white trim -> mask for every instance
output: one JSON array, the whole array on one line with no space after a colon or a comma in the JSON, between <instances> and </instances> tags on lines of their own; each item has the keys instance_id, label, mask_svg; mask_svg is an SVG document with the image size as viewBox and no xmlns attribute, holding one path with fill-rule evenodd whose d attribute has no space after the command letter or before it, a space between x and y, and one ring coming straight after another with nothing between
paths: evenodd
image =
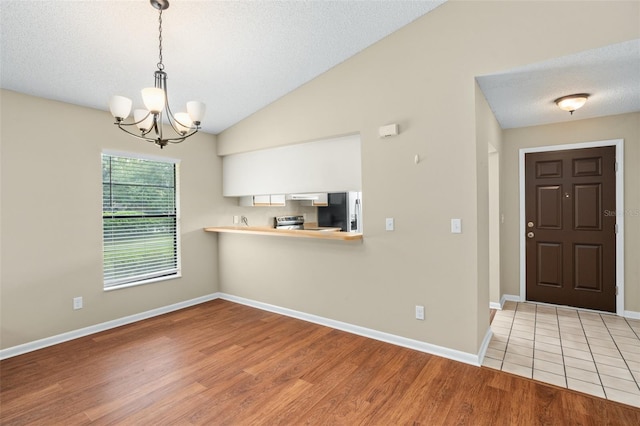
<instances>
[{"instance_id":1,"label":"white trim","mask_svg":"<svg viewBox=\"0 0 640 426\"><path fill-rule=\"evenodd\" d=\"M108 149L102 149L102 154L110 156L125 157L153 161L168 163L179 164L182 159L161 156L157 155L143 153L137 152L121 151Z\"/></svg>"},{"instance_id":2,"label":"white trim","mask_svg":"<svg viewBox=\"0 0 640 426\"><path fill-rule=\"evenodd\" d=\"M117 285L112 285L107 287L103 287L103 291L107 292L119 290L133 287L143 285L150 284L158 282L170 280L177 279L182 277L180 269L178 268L175 273L176 274L162 276L140 281L131 282Z\"/></svg>"},{"instance_id":3,"label":"white trim","mask_svg":"<svg viewBox=\"0 0 640 426\"><path fill-rule=\"evenodd\" d=\"M68 341L160 315L217 299L221 299L298 319L384 342L476 366L480 366L492 336L491 328L487 330L477 355L387 333L302 312L223 293L217 292L208 295L114 320L16 346L0 350L0 360L12 357Z\"/></svg>"},{"instance_id":4,"label":"white trim","mask_svg":"<svg viewBox=\"0 0 640 426\"><path fill-rule=\"evenodd\" d=\"M493 337L493 333L490 327L489 327L481 344L478 355L478 362L481 366L489 345L492 337Z\"/></svg>"},{"instance_id":5,"label":"white trim","mask_svg":"<svg viewBox=\"0 0 640 426\"><path fill-rule=\"evenodd\" d=\"M511 294L503 294L501 298L500 297L500 302L490 302L489 304L489 308L494 309L501 311L504 306L504 302L524 302L524 300L519 296L518 296Z\"/></svg>"},{"instance_id":6,"label":"white trim","mask_svg":"<svg viewBox=\"0 0 640 426\"><path fill-rule=\"evenodd\" d=\"M162 307L136 314L64 333L31 342L16 346L0 350L0 360L12 357L51 346L68 341L114 328L157 316L174 311L206 302L219 298L219 293L214 293L208 295Z\"/></svg>"},{"instance_id":7,"label":"white trim","mask_svg":"<svg viewBox=\"0 0 640 426\"><path fill-rule=\"evenodd\" d=\"M624 317L632 319L635 319L640 320L640 312L630 311L624 311Z\"/></svg>"},{"instance_id":8,"label":"white trim","mask_svg":"<svg viewBox=\"0 0 640 426\"><path fill-rule=\"evenodd\" d=\"M490 309L493 309L502 310L506 301L521 302L523 301L520 296L516 295L503 294L499 302L490 302Z\"/></svg>"},{"instance_id":9,"label":"white trim","mask_svg":"<svg viewBox=\"0 0 640 426\"><path fill-rule=\"evenodd\" d=\"M503 294L503 295L500 302L502 308L503 307L506 301L521 302L525 301L523 300L525 299L518 295L513 295Z\"/></svg>"},{"instance_id":10,"label":"white trim","mask_svg":"<svg viewBox=\"0 0 640 426\"><path fill-rule=\"evenodd\" d=\"M381 341L403 347L439 356L453 360L476 366L480 366L480 354L476 355L407 338L371 329L302 312L223 293L218 296L222 299L245 305L267 311L272 312L332 328ZM486 334L481 349L482 356L486 350L485 342L487 338Z\"/></svg>"},{"instance_id":11,"label":"white trim","mask_svg":"<svg viewBox=\"0 0 640 426\"><path fill-rule=\"evenodd\" d=\"M528 148L519 149L519 182L520 222L519 226L520 234L520 300L524 301L526 297L526 250L525 225L526 221L525 212L525 153L556 151L609 146L615 146L616 150L615 157L618 165L616 173L616 212L624 212L624 139L609 140ZM618 291L616 299L616 313L620 316L625 316L624 302L624 214L616 214L616 221L618 229L616 236L616 276Z\"/></svg>"}]
</instances>

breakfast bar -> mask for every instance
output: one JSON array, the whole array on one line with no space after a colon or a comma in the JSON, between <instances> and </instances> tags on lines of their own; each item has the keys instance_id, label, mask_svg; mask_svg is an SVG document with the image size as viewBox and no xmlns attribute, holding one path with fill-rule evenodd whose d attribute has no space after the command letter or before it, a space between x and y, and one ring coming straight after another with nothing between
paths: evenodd
<instances>
[{"instance_id":1,"label":"breakfast bar","mask_svg":"<svg viewBox=\"0 0 640 426\"><path fill-rule=\"evenodd\" d=\"M203 230L207 232L230 233L286 237L301 238L310 238L327 240L350 241L363 240L363 234L352 232L342 232L337 228L310 227L303 229L276 229L272 227L264 226L222 226L218 227L207 227Z\"/></svg>"}]
</instances>

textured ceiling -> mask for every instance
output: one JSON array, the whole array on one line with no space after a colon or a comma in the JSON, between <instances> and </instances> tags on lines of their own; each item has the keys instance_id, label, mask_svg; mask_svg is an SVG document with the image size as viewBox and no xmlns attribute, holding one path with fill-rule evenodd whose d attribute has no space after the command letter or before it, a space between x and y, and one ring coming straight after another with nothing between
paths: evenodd
<instances>
[{"instance_id":1,"label":"textured ceiling","mask_svg":"<svg viewBox=\"0 0 640 426\"><path fill-rule=\"evenodd\" d=\"M163 54L172 111L181 111L188 100L201 100L208 105L202 128L207 132L218 133L440 5L445 1L189 1L171 0L171 7L163 13ZM158 60L158 12L146 1L30 1L2 0L0 13L1 57L1 86L6 89L89 107L106 110L110 96L116 94L133 98L135 107L142 107L139 89L153 85L153 76Z\"/></svg>"},{"instance_id":2,"label":"textured ceiling","mask_svg":"<svg viewBox=\"0 0 640 426\"><path fill-rule=\"evenodd\" d=\"M477 77L478 83L502 128L514 128L590 118L640 111L640 40L629 41L525 66L495 74ZM553 101L557 98L575 93L587 93L591 95L583 107L571 114L558 108Z\"/></svg>"},{"instance_id":3,"label":"textured ceiling","mask_svg":"<svg viewBox=\"0 0 640 426\"><path fill-rule=\"evenodd\" d=\"M190 100L201 100L208 105L202 128L207 132L218 133L435 8L445 1L374 0L354 1L298 0L284 1L203 1L171 0L171 7L163 13L163 57L167 73L171 108L177 112ZM157 11L146 0L128 1L65 1L1 0L0 5L0 83L3 88L37 96L104 110L111 95L118 94L133 98L135 107L141 107L140 88L152 86L158 55ZM488 75L478 76L477 80L501 126L511 128L640 111L640 39ZM555 107L553 99L579 91L593 94L586 105L572 115Z\"/></svg>"}]
</instances>

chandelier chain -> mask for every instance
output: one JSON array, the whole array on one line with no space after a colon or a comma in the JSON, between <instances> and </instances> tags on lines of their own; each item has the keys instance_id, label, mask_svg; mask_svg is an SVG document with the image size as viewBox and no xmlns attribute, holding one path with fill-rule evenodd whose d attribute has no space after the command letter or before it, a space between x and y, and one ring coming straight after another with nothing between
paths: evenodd
<instances>
[{"instance_id":1,"label":"chandelier chain","mask_svg":"<svg viewBox=\"0 0 640 426\"><path fill-rule=\"evenodd\" d=\"M165 70L164 69L163 59L162 52L162 10L159 10L159 61L157 65L158 69L161 71Z\"/></svg>"}]
</instances>

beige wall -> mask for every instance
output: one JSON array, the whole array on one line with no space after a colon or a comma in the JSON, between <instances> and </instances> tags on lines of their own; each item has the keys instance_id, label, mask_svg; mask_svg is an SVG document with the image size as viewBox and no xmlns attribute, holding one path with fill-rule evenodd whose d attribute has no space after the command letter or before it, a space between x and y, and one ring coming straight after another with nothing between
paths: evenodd
<instances>
[{"instance_id":1,"label":"beige wall","mask_svg":"<svg viewBox=\"0 0 640 426\"><path fill-rule=\"evenodd\" d=\"M365 238L362 244L346 244L312 241L284 241L261 237L229 235L220 236L221 289L225 292L476 354L488 322L487 250L486 219L486 146L476 127L476 87L473 77L640 37L638 2L449 2L220 134L218 152L222 155L358 132L362 138L363 208ZM398 122L402 134L383 140L377 137L378 126ZM462 218L463 234L453 235L449 233L451 218ZM414 320L414 308L418 304L426 305L426 321ZM564 28L568 20L598 24L573 27L570 37ZM384 231L385 217L396 218L396 232ZM419 165L412 163L415 153L424 159Z\"/></svg>"},{"instance_id":2,"label":"beige wall","mask_svg":"<svg viewBox=\"0 0 640 426\"><path fill-rule=\"evenodd\" d=\"M476 156L477 160L478 240L477 248L478 258L478 337L482 338L480 333L488 327L488 321L484 307L489 306L490 302L498 302L500 296L493 294L499 292L499 274L496 274L496 264L499 257L499 206L495 205L499 202L499 182L495 175L499 166L497 159L502 148L502 131L477 83L475 93L476 129ZM490 169L490 162L494 169Z\"/></svg>"},{"instance_id":3,"label":"beige wall","mask_svg":"<svg viewBox=\"0 0 640 426\"><path fill-rule=\"evenodd\" d=\"M1 303L1 347L6 348L213 293L218 291L217 236L203 232L202 228L215 222L223 207L220 161L216 154L215 137L207 134L197 135L180 145L172 145L163 150L125 135L112 125L112 118L109 113L28 96L3 90L1 94ZM102 277L101 168L101 149L166 156L180 159L180 202L182 218L182 278L104 293ZM84 309L73 311L72 297L84 296Z\"/></svg>"},{"instance_id":4,"label":"beige wall","mask_svg":"<svg viewBox=\"0 0 640 426\"><path fill-rule=\"evenodd\" d=\"M246 214L257 223L288 209L260 211L237 207L236 200L224 199L214 136L200 135L162 151L134 140L115 129L108 113L2 91L1 142L1 335L4 348L220 291L475 354L488 325L488 236L484 229L488 218L486 145L495 129L485 102L479 97L475 76L640 37L638 2L449 2L219 135L217 152L222 155L357 132L361 132L365 241L353 243L253 236L204 234L203 226L230 224L233 214ZM182 158L183 279L104 293L102 289L99 154L105 148ZM400 123L401 135L383 140L376 137L379 125ZM568 19L599 24L573 27L574 35L568 38L563 25ZM450 218L462 218L463 234L449 233ZM418 303L426 307L426 321L414 320L414 308ZM71 298L83 295L86 308L72 311ZM396 231L384 232L385 217L396 218ZM627 267L632 277L639 275L632 258ZM627 300L640 299L628 283ZM423 160L416 166L412 160L417 153ZM31 126L32 117L37 117L39 127ZM601 138L597 130L587 140ZM513 249L506 243L503 254Z\"/></svg>"},{"instance_id":5,"label":"beige wall","mask_svg":"<svg viewBox=\"0 0 640 426\"><path fill-rule=\"evenodd\" d=\"M505 221L502 228L502 294L520 295L519 274L519 150L525 148L617 139L624 139L624 178L625 214L624 218L625 230L625 310L629 311L640 312L640 238L640 113L635 113L592 119L571 121L564 123L515 129L505 130L504 135L502 173L502 192Z\"/></svg>"}]
</instances>

